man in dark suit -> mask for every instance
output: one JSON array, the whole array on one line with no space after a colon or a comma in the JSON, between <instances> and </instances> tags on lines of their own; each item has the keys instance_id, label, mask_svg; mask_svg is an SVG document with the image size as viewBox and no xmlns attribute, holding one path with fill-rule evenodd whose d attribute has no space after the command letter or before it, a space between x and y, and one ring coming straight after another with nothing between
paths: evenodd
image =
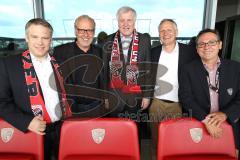
<instances>
[{"instance_id":1,"label":"man in dark suit","mask_svg":"<svg viewBox=\"0 0 240 160\"><path fill-rule=\"evenodd\" d=\"M57 156L61 122L60 121L63 117L70 116L71 114L70 108L66 100L65 91L63 84L63 80L58 70L58 65L53 57L49 56L49 50L51 43L53 30L50 24L46 21L37 17L36 19L32 19L25 25L26 40L29 49L21 54L4 58L0 60L0 117L8 122L18 129L24 132L31 131L44 136L44 146L45 160L51 159L51 156Z\"/></svg>"},{"instance_id":2,"label":"man in dark suit","mask_svg":"<svg viewBox=\"0 0 240 160\"><path fill-rule=\"evenodd\" d=\"M108 36L105 42L103 49L104 54L103 55L104 66L105 88L108 91L115 94L118 99L118 105L114 106L108 106L110 111L110 116L119 117L123 117L130 118L135 120L139 120L139 115L140 111L146 109L148 106L150 101L148 96L145 91L148 90L143 86L148 83L146 73L148 69L144 63L150 61L150 50L151 46L150 41L150 36L147 34L142 34L136 31L135 27L136 17L136 11L132 8L125 6L119 9L116 15L118 23L118 31ZM113 99L108 99L105 101L110 101Z\"/></svg>"},{"instance_id":3,"label":"man in dark suit","mask_svg":"<svg viewBox=\"0 0 240 160\"><path fill-rule=\"evenodd\" d=\"M155 87L153 94L152 93L153 99L151 105L149 109L150 124L152 137L153 147L153 151L155 151L157 143L158 129L159 122L165 119L181 117L182 115L182 108L179 103L178 94L178 83L179 71L182 66L198 56L197 55L196 51L189 46L178 42L176 40L178 33L177 25L175 21L171 19L163 19L160 23L158 28L160 37L161 45L154 47L151 51L151 60L153 64L151 68L152 68L152 80Z\"/></svg>"},{"instance_id":4,"label":"man in dark suit","mask_svg":"<svg viewBox=\"0 0 240 160\"><path fill-rule=\"evenodd\" d=\"M95 32L95 22L92 18L87 15L82 15L75 19L74 28L76 37L76 41L61 45L54 48L54 56L59 63L61 63L61 67L65 74L63 74L67 84L75 86L67 93L69 95L69 99L71 98L73 101L72 108L73 114L86 117L93 116L97 116L102 114L101 111L103 112L101 103L104 102L98 94L97 89L102 89L103 80L101 80L101 74L100 74L102 67L102 53L100 48L92 44Z\"/></svg>"},{"instance_id":5,"label":"man in dark suit","mask_svg":"<svg viewBox=\"0 0 240 160\"><path fill-rule=\"evenodd\" d=\"M201 59L198 59L186 65L182 69L179 84L180 85L179 94L183 107L190 111L193 117L204 123L210 135L216 138L220 137L223 131L220 125L227 120L233 127L235 138L236 146L239 150L239 135L240 99L240 64L234 61L218 58L219 51L222 47L222 42L218 33L216 30L209 29L205 29L200 31L196 39L197 51Z\"/></svg>"}]
</instances>

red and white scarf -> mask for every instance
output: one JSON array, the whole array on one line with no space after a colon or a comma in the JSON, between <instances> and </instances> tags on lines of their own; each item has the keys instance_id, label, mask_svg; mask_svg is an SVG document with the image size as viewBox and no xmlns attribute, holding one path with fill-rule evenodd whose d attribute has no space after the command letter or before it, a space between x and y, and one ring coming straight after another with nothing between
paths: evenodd
<instances>
[{"instance_id":1,"label":"red and white scarf","mask_svg":"<svg viewBox=\"0 0 240 160\"><path fill-rule=\"evenodd\" d=\"M110 88L114 88L119 89L124 93L141 93L141 88L136 82L137 78L137 74L136 74L138 71L137 61L139 46L138 47L139 43L138 34L135 29L133 33L133 38L132 43L130 61L130 65L127 66L126 69L127 84L124 84L124 82L121 77L122 77L123 63L121 60L120 55L119 43L118 39L120 35L119 30L116 34L114 38L111 55L110 69L111 75ZM127 78L129 77L129 74L131 78Z\"/></svg>"},{"instance_id":2,"label":"red and white scarf","mask_svg":"<svg viewBox=\"0 0 240 160\"><path fill-rule=\"evenodd\" d=\"M45 103L40 90L40 85L35 71L32 62L30 55L29 50L28 50L22 53L22 55L23 67L25 75L26 85L27 83L28 92L30 100L31 109L32 109L34 115L36 116L40 115L44 117L43 118L47 123L51 123L52 122L50 117L46 109ZM51 62L53 66L54 71L56 74L57 79L60 85L61 93L61 106L63 109L63 113L62 113L64 117L68 117L72 115L69 104L68 103L66 98L66 94L63 82L63 79L58 70L59 66L56 62L56 60L51 55Z\"/></svg>"}]
</instances>

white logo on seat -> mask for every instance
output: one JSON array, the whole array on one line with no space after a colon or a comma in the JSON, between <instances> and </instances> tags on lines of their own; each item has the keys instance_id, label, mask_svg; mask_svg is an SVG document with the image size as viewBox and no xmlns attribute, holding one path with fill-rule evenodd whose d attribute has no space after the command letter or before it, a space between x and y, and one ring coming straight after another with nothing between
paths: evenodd
<instances>
[{"instance_id":1,"label":"white logo on seat","mask_svg":"<svg viewBox=\"0 0 240 160\"><path fill-rule=\"evenodd\" d=\"M1 138L4 143L8 143L12 138L13 137L14 129L12 128L2 128L1 131Z\"/></svg>"},{"instance_id":2,"label":"white logo on seat","mask_svg":"<svg viewBox=\"0 0 240 160\"><path fill-rule=\"evenodd\" d=\"M190 131L191 139L192 137L193 142L198 143L202 140L203 132L202 128L192 128L188 131Z\"/></svg>"},{"instance_id":3,"label":"white logo on seat","mask_svg":"<svg viewBox=\"0 0 240 160\"><path fill-rule=\"evenodd\" d=\"M105 133L105 129L97 128L95 129L93 129L92 132L92 137L95 143L99 144L102 143L103 139L104 141Z\"/></svg>"}]
</instances>

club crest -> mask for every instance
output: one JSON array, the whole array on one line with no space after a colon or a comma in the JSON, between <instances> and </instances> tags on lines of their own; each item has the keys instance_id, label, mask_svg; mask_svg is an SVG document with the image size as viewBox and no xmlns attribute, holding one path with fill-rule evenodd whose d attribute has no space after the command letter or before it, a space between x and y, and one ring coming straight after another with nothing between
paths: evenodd
<instances>
[{"instance_id":1,"label":"club crest","mask_svg":"<svg viewBox=\"0 0 240 160\"><path fill-rule=\"evenodd\" d=\"M193 142L198 143L202 140L203 132L202 128L192 128L188 131L190 131L191 139L192 137Z\"/></svg>"},{"instance_id":2,"label":"club crest","mask_svg":"<svg viewBox=\"0 0 240 160\"><path fill-rule=\"evenodd\" d=\"M99 128L95 128L97 129L93 129L92 132L92 137L95 143L99 144L102 143L103 139L104 141L105 133L105 129Z\"/></svg>"},{"instance_id":3,"label":"club crest","mask_svg":"<svg viewBox=\"0 0 240 160\"><path fill-rule=\"evenodd\" d=\"M4 143L8 143L12 138L13 137L14 129L12 128L2 128L1 131L1 138Z\"/></svg>"},{"instance_id":4,"label":"club crest","mask_svg":"<svg viewBox=\"0 0 240 160\"><path fill-rule=\"evenodd\" d=\"M233 93L233 89L232 88L228 88L227 91L228 95L230 95L230 97Z\"/></svg>"},{"instance_id":5,"label":"club crest","mask_svg":"<svg viewBox=\"0 0 240 160\"><path fill-rule=\"evenodd\" d=\"M33 114L36 116L43 116L43 109L41 105L33 105L32 108Z\"/></svg>"}]
</instances>

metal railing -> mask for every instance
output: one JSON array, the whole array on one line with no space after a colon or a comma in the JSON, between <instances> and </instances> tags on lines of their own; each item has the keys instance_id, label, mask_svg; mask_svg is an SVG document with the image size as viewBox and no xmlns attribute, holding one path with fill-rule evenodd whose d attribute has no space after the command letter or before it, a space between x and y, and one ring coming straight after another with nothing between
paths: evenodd
<instances>
[{"instance_id":1,"label":"metal railing","mask_svg":"<svg viewBox=\"0 0 240 160\"><path fill-rule=\"evenodd\" d=\"M27 45L24 38L16 38L0 37L0 56L4 56L21 53L23 51L27 49ZM59 38L53 38L53 42L52 40L53 45L52 45L53 47L70 42L76 41L74 37L61 37ZM182 43L188 44L191 38L192 37L177 37L177 40ZM159 37L151 37L151 41L152 47L154 47L160 44L159 39ZM96 40L96 38L94 38L94 43Z\"/></svg>"}]
</instances>

